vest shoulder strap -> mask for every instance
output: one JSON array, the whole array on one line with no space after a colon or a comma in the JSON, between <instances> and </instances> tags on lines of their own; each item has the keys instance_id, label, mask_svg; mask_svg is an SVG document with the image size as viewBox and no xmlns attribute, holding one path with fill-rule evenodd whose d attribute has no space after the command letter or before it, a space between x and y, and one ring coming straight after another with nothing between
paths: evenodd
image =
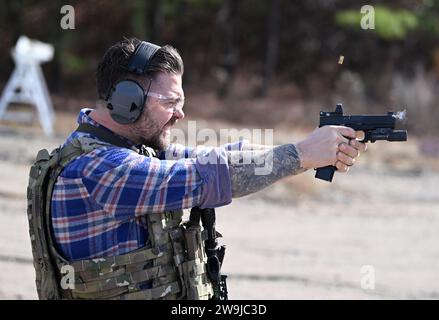
<instances>
[{"instance_id":1,"label":"vest shoulder strap","mask_svg":"<svg viewBox=\"0 0 439 320\"><path fill-rule=\"evenodd\" d=\"M121 137L115 134L109 130L102 127L98 127L87 123L81 123L76 130L76 132L88 133L93 135L102 141L117 147L125 148L130 149L138 153L148 157L157 157L157 152L153 149L144 145L135 146L130 144L125 140Z\"/></svg>"},{"instance_id":2,"label":"vest shoulder strap","mask_svg":"<svg viewBox=\"0 0 439 320\"><path fill-rule=\"evenodd\" d=\"M86 123L81 123L76 130L78 132L87 133L91 134L95 136L101 140L109 143L115 146L131 149L133 147L121 138L109 131L101 127L94 126L90 124Z\"/></svg>"}]
</instances>

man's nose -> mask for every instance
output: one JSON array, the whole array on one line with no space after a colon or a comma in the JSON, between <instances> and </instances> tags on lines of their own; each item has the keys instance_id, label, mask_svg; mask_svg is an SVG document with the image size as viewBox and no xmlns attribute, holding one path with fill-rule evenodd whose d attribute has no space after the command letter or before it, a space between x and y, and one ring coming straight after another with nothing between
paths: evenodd
<instances>
[{"instance_id":1,"label":"man's nose","mask_svg":"<svg viewBox=\"0 0 439 320\"><path fill-rule=\"evenodd\" d=\"M175 110L174 115L175 117L179 119L183 119L185 115L182 108L179 108Z\"/></svg>"}]
</instances>

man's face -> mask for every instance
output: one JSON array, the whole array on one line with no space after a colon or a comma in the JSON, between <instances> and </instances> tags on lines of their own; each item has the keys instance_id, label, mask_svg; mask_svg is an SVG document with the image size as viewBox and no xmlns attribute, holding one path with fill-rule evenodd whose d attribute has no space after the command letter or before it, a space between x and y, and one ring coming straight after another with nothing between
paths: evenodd
<instances>
[{"instance_id":1,"label":"man's face","mask_svg":"<svg viewBox=\"0 0 439 320\"><path fill-rule=\"evenodd\" d=\"M182 101L184 101L184 93L182 87L182 76L174 74L161 72L153 78L149 92L151 94L147 97L144 110L139 120L134 123L131 131L136 140L156 150L164 150L170 145L170 131L172 126L180 119L184 118L184 114L182 108Z\"/></svg>"}]
</instances>

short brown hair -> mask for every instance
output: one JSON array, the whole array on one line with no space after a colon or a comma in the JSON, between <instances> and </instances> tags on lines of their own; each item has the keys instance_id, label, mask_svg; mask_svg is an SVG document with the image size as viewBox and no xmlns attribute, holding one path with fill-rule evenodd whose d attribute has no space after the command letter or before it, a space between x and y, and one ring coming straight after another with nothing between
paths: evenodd
<instances>
[{"instance_id":1,"label":"short brown hair","mask_svg":"<svg viewBox=\"0 0 439 320\"><path fill-rule=\"evenodd\" d=\"M125 39L111 46L105 53L98 65L96 75L97 89L98 95L100 99L106 99L111 88L116 82L124 78L135 78L136 76L127 71L128 62L136 47L141 41L136 38ZM183 74L184 70L182 58L176 49L169 45L165 45L158 50L150 61L145 72L145 74L153 78L156 73L163 72L178 74Z\"/></svg>"}]
</instances>

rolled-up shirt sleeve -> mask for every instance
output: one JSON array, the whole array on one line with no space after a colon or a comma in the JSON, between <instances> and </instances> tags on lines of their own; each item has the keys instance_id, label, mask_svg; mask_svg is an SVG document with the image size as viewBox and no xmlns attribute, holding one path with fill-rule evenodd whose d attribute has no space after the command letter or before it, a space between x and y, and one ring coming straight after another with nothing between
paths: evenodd
<instances>
[{"instance_id":1,"label":"rolled-up shirt sleeve","mask_svg":"<svg viewBox=\"0 0 439 320\"><path fill-rule=\"evenodd\" d=\"M206 149L197 153L196 161L195 165L198 173L204 181L204 186L199 205L198 206L202 208L206 208L226 205L232 202L231 182L226 150L223 148L213 148L211 149ZM217 204L216 206L212 206L212 204Z\"/></svg>"},{"instance_id":2,"label":"rolled-up shirt sleeve","mask_svg":"<svg viewBox=\"0 0 439 320\"><path fill-rule=\"evenodd\" d=\"M179 144L170 144L166 150L158 152L157 157L162 160L176 160L184 158L195 158L199 152L203 153L206 149L211 151L212 147L201 146L193 147L189 147ZM222 148L228 152L231 151L243 151L244 146L250 143L246 140L239 140L239 141L222 145L220 148Z\"/></svg>"}]
</instances>

